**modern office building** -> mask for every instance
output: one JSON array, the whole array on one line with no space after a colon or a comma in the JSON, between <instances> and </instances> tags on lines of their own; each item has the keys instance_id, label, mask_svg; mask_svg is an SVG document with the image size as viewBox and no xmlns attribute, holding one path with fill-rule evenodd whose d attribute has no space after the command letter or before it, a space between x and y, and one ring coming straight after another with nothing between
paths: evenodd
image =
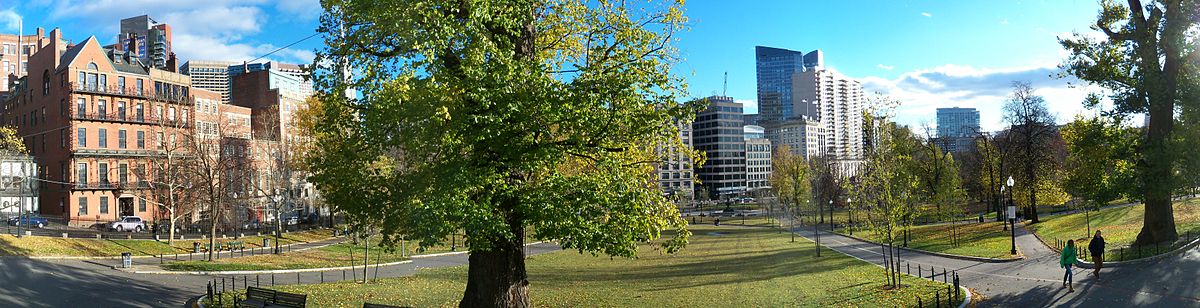
<instances>
[{"instance_id":1,"label":"modern office building","mask_svg":"<svg viewBox=\"0 0 1200 308\"><path fill-rule=\"evenodd\" d=\"M55 182L43 182L39 188L39 212L44 216L59 216L73 226L89 226L119 219L123 216L139 216L149 221L160 218L159 207L148 204L147 199L155 199L150 183L154 180L148 172L163 155L164 146L185 138L190 125L189 116L193 103L188 76L144 66L132 53L103 49L94 36L74 45L67 44L59 29L54 29L48 37L37 42L40 47L29 59L29 75L21 79L11 96L4 103L0 123L16 126L29 151L36 159L42 178ZM73 184L49 184L56 182Z\"/></svg>"},{"instance_id":2,"label":"modern office building","mask_svg":"<svg viewBox=\"0 0 1200 308\"><path fill-rule=\"evenodd\" d=\"M775 145L788 144L796 153L803 147L805 155L811 157L815 153L827 155L834 160L852 161L861 159L863 143L862 136L862 112L865 99L861 83L824 67L823 54L818 50L806 53L784 49L758 46L756 50L756 65L758 82L759 124L767 129L768 139ZM821 125L816 131L824 135L818 140L823 142L820 149L814 152L807 140L808 136L814 134L814 130L807 129L809 123ZM794 136L796 128L804 128L805 138L789 142L779 139L789 134ZM804 146L799 146L803 140Z\"/></svg>"},{"instance_id":3,"label":"modern office building","mask_svg":"<svg viewBox=\"0 0 1200 308\"><path fill-rule=\"evenodd\" d=\"M792 154L801 155L807 159L822 155L822 150L825 149L825 131L821 123L813 120L796 119L792 119L773 126L765 131L767 140L779 140L779 144L771 144L775 147L786 145Z\"/></svg>"},{"instance_id":4,"label":"modern office building","mask_svg":"<svg viewBox=\"0 0 1200 308\"><path fill-rule=\"evenodd\" d=\"M147 15L141 15L120 20L120 31L118 38L117 50L129 51L145 64L154 68L173 72L177 70L172 45L172 31L169 25L156 22Z\"/></svg>"},{"instance_id":5,"label":"modern office building","mask_svg":"<svg viewBox=\"0 0 1200 308\"><path fill-rule=\"evenodd\" d=\"M937 108L937 137L940 145L944 150L952 152L961 152L970 150L973 145L973 141L980 132L980 113L974 108Z\"/></svg>"},{"instance_id":6,"label":"modern office building","mask_svg":"<svg viewBox=\"0 0 1200 308\"><path fill-rule=\"evenodd\" d=\"M676 145L667 145L659 146L658 150L664 159L656 167L660 186L664 194L678 201L689 201L694 199L693 183L694 183L692 163L688 153L692 149L691 124L679 120L676 124L684 148L680 148Z\"/></svg>"},{"instance_id":7,"label":"modern office building","mask_svg":"<svg viewBox=\"0 0 1200 308\"><path fill-rule=\"evenodd\" d=\"M36 28L36 35L24 35L0 34L0 97L3 97L3 92L7 92L13 82L27 74L28 68L28 60L31 55L37 52L40 46L36 43L44 39L43 28Z\"/></svg>"},{"instance_id":8,"label":"modern office building","mask_svg":"<svg viewBox=\"0 0 1200 308\"><path fill-rule=\"evenodd\" d=\"M746 183L747 191L752 193L759 190L770 189L769 179L773 169L771 164L772 154L772 146L769 140L765 136L765 130L763 127L754 125L743 125L745 146L746 168Z\"/></svg>"},{"instance_id":9,"label":"modern office building","mask_svg":"<svg viewBox=\"0 0 1200 308\"><path fill-rule=\"evenodd\" d=\"M693 145L697 150L706 152L707 160L703 166L696 166L696 173L709 198L723 198L743 194L746 190L746 163L742 105L730 97L720 96L712 96L707 98L709 106L698 114L693 126Z\"/></svg>"},{"instance_id":10,"label":"modern office building","mask_svg":"<svg viewBox=\"0 0 1200 308\"><path fill-rule=\"evenodd\" d=\"M229 67L238 63L227 61L217 61L191 60L186 62L179 68L179 72L191 77L194 88L204 89L218 93L221 97L221 103L228 104L230 100L231 84L230 82Z\"/></svg>"}]
</instances>

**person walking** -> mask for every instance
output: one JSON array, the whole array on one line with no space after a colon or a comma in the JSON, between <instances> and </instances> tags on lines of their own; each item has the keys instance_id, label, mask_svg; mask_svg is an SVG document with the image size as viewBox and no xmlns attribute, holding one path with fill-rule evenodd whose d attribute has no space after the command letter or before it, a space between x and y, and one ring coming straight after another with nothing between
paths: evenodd
<instances>
[{"instance_id":1,"label":"person walking","mask_svg":"<svg viewBox=\"0 0 1200 308\"><path fill-rule=\"evenodd\" d=\"M1069 240L1066 245L1062 250L1060 257L1060 266L1065 269L1063 284L1064 286L1069 288L1068 294L1069 293L1073 292L1072 277L1073 279L1072 266L1076 261L1077 254L1073 239Z\"/></svg>"},{"instance_id":2,"label":"person walking","mask_svg":"<svg viewBox=\"0 0 1200 308\"><path fill-rule=\"evenodd\" d=\"M1088 247L1089 251L1094 262L1094 268L1093 273L1098 281L1100 277L1099 272L1103 266L1104 259L1103 256L1106 244L1104 239L1101 235L1101 230L1096 230L1094 237L1090 241Z\"/></svg>"}]
</instances>

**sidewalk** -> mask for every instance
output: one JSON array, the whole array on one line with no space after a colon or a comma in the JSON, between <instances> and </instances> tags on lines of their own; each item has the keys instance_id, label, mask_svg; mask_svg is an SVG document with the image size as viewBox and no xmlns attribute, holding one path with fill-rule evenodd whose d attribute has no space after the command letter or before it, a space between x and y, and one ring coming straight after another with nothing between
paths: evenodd
<instances>
[{"instance_id":1,"label":"sidewalk","mask_svg":"<svg viewBox=\"0 0 1200 308\"><path fill-rule=\"evenodd\" d=\"M913 252L901 252L901 268L923 269L936 268L939 273L942 269L959 272L962 283L984 297L980 307L1059 306L1100 307L1119 306L1192 307L1200 306L1200 289L1195 278L1200 271L1200 252L1194 249L1183 257L1170 260L1163 260L1163 264L1104 270L1104 280L1098 282L1086 269L1074 268L1075 293L1068 293L1060 284L1064 271L1057 265L1058 255L1044 245L1023 227L1017 229L1016 243L1028 259L1009 263L989 263L954 259ZM821 231L821 245L878 264L884 264L880 245L864 243L844 236ZM815 234L809 228L798 228L798 235L812 240Z\"/></svg>"}]
</instances>

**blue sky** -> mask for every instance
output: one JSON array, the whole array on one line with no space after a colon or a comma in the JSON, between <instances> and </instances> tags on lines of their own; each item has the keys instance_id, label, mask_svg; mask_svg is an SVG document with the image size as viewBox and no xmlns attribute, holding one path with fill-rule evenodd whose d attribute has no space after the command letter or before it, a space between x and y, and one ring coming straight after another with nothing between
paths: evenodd
<instances>
[{"instance_id":1,"label":"blue sky","mask_svg":"<svg viewBox=\"0 0 1200 308\"><path fill-rule=\"evenodd\" d=\"M1096 0L1027 1L735 1L693 0L686 7L691 23L690 31L680 35L679 48L685 60L676 71L687 78L692 96L704 96L721 93L724 72L729 72L728 95L746 103L750 110L755 110L754 46L761 45L806 51L822 49L828 66L863 82L869 93L878 92L905 102L896 113L901 122L914 125L933 121L936 107L975 107L981 110L984 129L1001 129L1000 107L1013 80L1031 81L1063 122L1082 110L1081 99L1088 89L1067 87L1069 80L1050 77L1065 54L1055 38L1075 30L1087 33L1098 9ZM11 34L17 30L12 15L24 16L27 34L35 27L62 28L67 38L78 42L94 34L105 44L114 42L121 18L144 14L173 27L175 52L184 60L195 59L246 61L313 34L321 10L317 0L216 0L194 1L130 0L28 0L24 1L0 0L0 29ZM323 41L318 36L276 53L267 59L291 62L309 62Z\"/></svg>"}]
</instances>

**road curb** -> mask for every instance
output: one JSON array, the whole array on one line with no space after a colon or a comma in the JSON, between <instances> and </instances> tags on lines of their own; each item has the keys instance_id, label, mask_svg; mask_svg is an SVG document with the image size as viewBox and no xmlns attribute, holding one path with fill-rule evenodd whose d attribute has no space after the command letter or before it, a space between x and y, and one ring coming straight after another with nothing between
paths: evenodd
<instances>
[{"instance_id":1,"label":"road curb","mask_svg":"<svg viewBox=\"0 0 1200 308\"><path fill-rule=\"evenodd\" d=\"M1196 239L1189 243L1184 245L1177 249L1160 254L1148 257L1125 261L1104 262L1103 267L1116 267L1138 265L1145 263L1156 261L1177 255L1194 248L1200 245L1200 239ZM1076 261L1076 266L1089 269L1094 268L1094 263L1081 260L1077 258Z\"/></svg>"},{"instance_id":2,"label":"road curb","mask_svg":"<svg viewBox=\"0 0 1200 308\"><path fill-rule=\"evenodd\" d=\"M1018 261L1026 259L1024 255L1018 247L1018 252L1021 257L1004 259L994 258L989 258L969 256L942 253L904 247L896 246L896 248L910 252L926 254L953 259L990 263L1005 263ZM832 233L838 235L856 240L862 242L876 245L880 245L880 243L873 242L865 239L849 235L838 233Z\"/></svg>"},{"instance_id":3,"label":"road curb","mask_svg":"<svg viewBox=\"0 0 1200 308\"><path fill-rule=\"evenodd\" d=\"M0 256L0 258L18 258L40 260L119 260L123 258L120 256ZM280 245L280 249L294 245L310 244L339 238L344 236L338 236L336 237L332 237L325 240L310 242L299 242L290 244ZM159 258L160 255L133 255L131 259L140 259ZM185 256L194 255L199 256L206 255L208 252L201 252L199 253L190 253L178 254L181 256ZM305 248L300 250L311 249L309 248ZM160 256L166 256L166 253Z\"/></svg>"}]
</instances>

